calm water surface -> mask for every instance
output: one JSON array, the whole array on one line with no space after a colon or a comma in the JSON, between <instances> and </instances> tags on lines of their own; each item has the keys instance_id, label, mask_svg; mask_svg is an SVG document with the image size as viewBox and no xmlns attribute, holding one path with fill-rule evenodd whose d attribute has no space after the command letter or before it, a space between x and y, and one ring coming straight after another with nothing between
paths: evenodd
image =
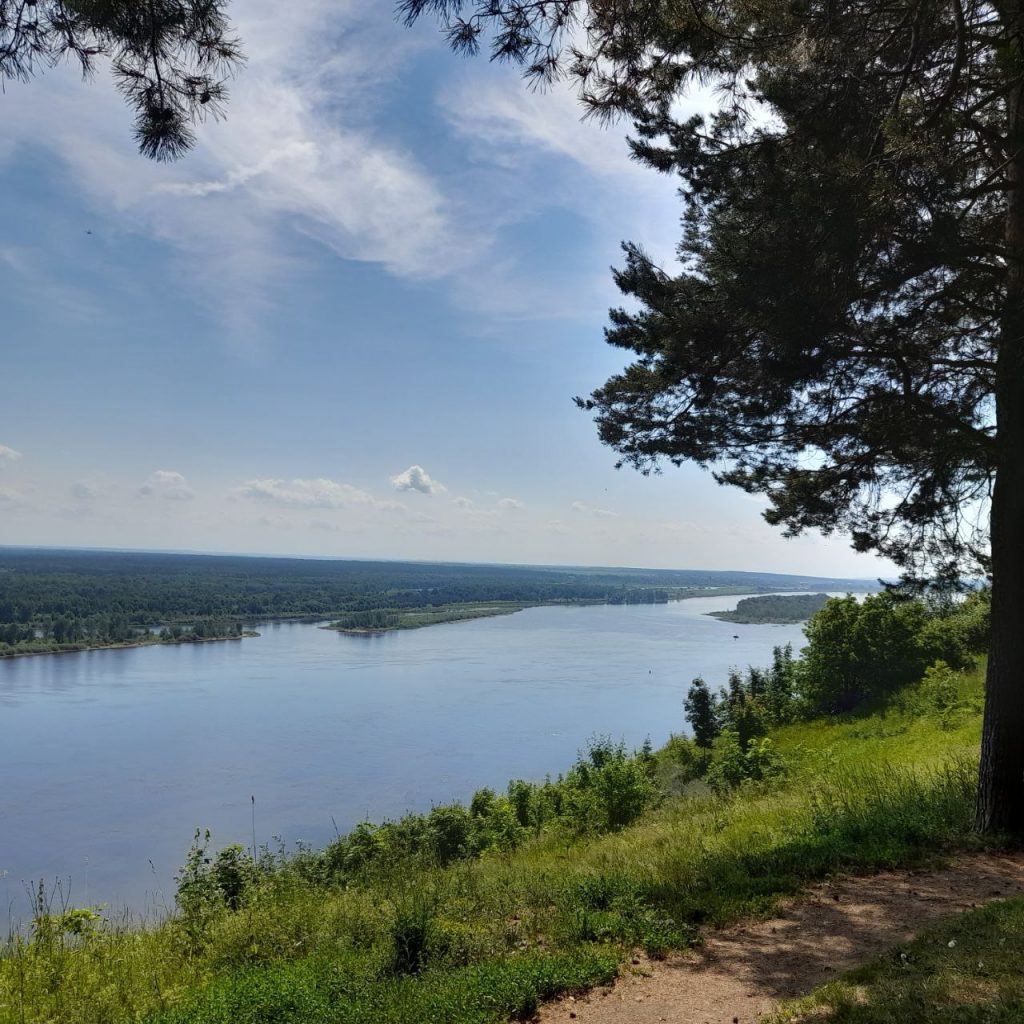
<instances>
[{"instance_id":1,"label":"calm water surface","mask_svg":"<svg viewBox=\"0 0 1024 1024\"><path fill-rule=\"evenodd\" d=\"M648 735L656 745L684 728L682 702L690 679L699 674L718 685L730 666L767 663L773 644L802 642L801 626L723 624L703 613L736 605L733 597L693 600L666 605L534 608L509 616L369 637L347 636L305 624L261 624L262 637L243 641L91 652L0 661L0 894L18 917L27 906L26 881L62 878L75 903L151 909L172 903L174 876L197 826L212 828L215 845L251 841L250 797L255 794L258 843L275 836L320 844L364 819L377 820L469 795L484 784L502 789L509 778L539 779L566 769L591 734L609 734L637 747Z\"/></svg>"}]
</instances>

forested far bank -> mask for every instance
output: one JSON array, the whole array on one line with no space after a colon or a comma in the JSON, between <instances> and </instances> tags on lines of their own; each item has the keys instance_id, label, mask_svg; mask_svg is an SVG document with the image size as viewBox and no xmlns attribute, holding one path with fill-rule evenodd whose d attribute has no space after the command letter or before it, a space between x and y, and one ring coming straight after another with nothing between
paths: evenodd
<instances>
[{"instance_id":1,"label":"forested far bank","mask_svg":"<svg viewBox=\"0 0 1024 1024\"><path fill-rule=\"evenodd\" d=\"M827 586L831 589L870 589L864 581L825 580L763 573L477 565L323 560L84 551L0 549L0 653L36 652L149 641L146 636L154 628L205 630L210 622L228 623L228 631L241 630L239 623L275 619L333 619L342 629L406 628L393 623L448 621L469 617L468 608L572 603L660 603L687 597Z\"/></svg>"},{"instance_id":2,"label":"forested far bank","mask_svg":"<svg viewBox=\"0 0 1024 1024\"><path fill-rule=\"evenodd\" d=\"M0 626L0 658L45 654L68 653L88 650L126 648L162 644L178 644L232 640L258 636L255 631L246 629L237 621L204 619L153 629L131 626L124 616L108 616L98 615L82 619L62 616L51 620L48 626L22 625L11 623Z\"/></svg>"}]
</instances>

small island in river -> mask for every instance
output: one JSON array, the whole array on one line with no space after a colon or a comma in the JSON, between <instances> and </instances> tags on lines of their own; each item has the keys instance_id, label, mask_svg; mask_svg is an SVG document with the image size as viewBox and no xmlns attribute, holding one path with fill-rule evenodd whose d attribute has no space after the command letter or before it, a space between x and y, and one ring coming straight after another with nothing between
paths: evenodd
<instances>
[{"instance_id":1,"label":"small island in river","mask_svg":"<svg viewBox=\"0 0 1024 1024\"><path fill-rule=\"evenodd\" d=\"M782 595L768 595L744 598L738 602L735 609L723 611L714 611L706 614L727 622L742 624L795 624L807 620L823 608L828 600L828 595L823 593L810 594Z\"/></svg>"},{"instance_id":2,"label":"small island in river","mask_svg":"<svg viewBox=\"0 0 1024 1024\"><path fill-rule=\"evenodd\" d=\"M513 613L530 606L526 603L510 601L494 601L492 602L465 603L434 606L403 608L381 608L351 612L323 628L354 635L370 635L399 630L415 629L432 625L458 622Z\"/></svg>"}]
</instances>

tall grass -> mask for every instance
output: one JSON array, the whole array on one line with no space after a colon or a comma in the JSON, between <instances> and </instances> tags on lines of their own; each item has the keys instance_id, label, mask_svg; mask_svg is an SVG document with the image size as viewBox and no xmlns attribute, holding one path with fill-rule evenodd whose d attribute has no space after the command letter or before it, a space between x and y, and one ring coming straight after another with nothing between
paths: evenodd
<instances>
[{"instance_id":1,"label":"tall grass","mask_svg":"<svg viewBox=\"0 0 1024 1024\"><path fill-rule=\"evenodd\" d=\"M232 909L197 884L177 917L146 929L86 921L74 928L54 913L38 913L32 935L11 938L0 956L0 1023L116 1024L135 1020L155 1024L420 1021L482 1024L530 1014L539 999L608 981L623 958L640 946L657 957L692 940L701 926L767 910L782 896L830 872L929 862L969 843L978 729L978 676L959 681L965 700L957 721L932 716L907 703L870 716L786 726L771 736L787 767L782 778L723 794L673 798L625 828L598 834L562 827L529 831L511 851L493 845L481 854L448 863L380 859L361 873L331 874L316 857L265 857Z\"/></svg>"}]
</instances>

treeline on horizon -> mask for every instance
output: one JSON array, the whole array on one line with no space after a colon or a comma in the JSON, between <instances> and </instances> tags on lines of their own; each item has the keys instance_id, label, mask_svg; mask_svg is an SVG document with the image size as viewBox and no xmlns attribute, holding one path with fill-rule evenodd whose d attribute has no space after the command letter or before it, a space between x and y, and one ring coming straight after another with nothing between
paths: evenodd
<instances>
[{"instance_id":1,"label":"treeline on horizon","mask_svg":"<svg viewBox=\"0 0 1024 1024\"><path fill-rule=\"evenodd\" d=\"M807 588L808 578L757 573L540 567L324 560L82 551L0 549L0 643L9 649L25 645L126 642L152 626L208 622L237 623L262 619L323 618L366 615L367 619L386 617L386 611L485 602L536 604L567 602L619 603L656 602L721 590ZM830 581L840 586L856 581Z\"/></svg>"}]
</instances>

